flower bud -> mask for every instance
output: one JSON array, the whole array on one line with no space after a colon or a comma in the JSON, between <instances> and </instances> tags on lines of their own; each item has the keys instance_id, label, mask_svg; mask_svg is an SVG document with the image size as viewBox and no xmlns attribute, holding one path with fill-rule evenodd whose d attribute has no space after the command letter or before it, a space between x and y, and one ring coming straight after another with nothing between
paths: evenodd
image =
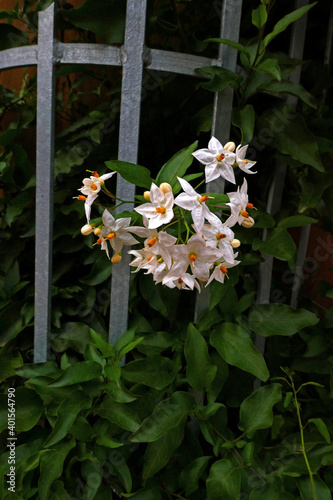
<instances>
[{"instance_id":1,"label":"flower bud","mask_svg":"<svg viewBox=\"0 0 333 500\"><path fill-rule=\"evenodd\" d=\"M163 183L161 183L159 187L163 193L164 194L166 194L168 192L172 192L172 188L170 184L165 182Z\"/></svg>"},{"instance_id":2,"label":"flower bud","mask_svg":"<svg viewBox=\"0 0 333 500\"><path fill-rule=\"evenodd\" d=\"M231 141L229 142L224 145L224 149L229 151L232 152L235 150L236 146L234 142Z\"/></svg>"},{"instance_id":3,"label":"flower bud","mask_svg":"<svg viewBox=\"0 0 333 500\"><path fill-rule=\"evenodd\" d=\"M150 201L150 191L145 191L143 195L146 201Z\"/></svg>"},{"instance_id":4,"label":"flower bud","mask_svg":"<svg viewBox=\"0 0 333 500\"><path fill-rule=\"evenodd\" d=\"M115 264L120 262L122 258L120 254L116 253L112 256L111 261L112 263L116 263Z\"/></svg>"},{"instance_id":5,"label":"flower bud","mask_svg":"<svg viewBox=\"0 0 333 500\"><path fill-rule=\"evenodd\" d=\"M96 227L94 230L94 234L97 236L98 236L100 235L102 230L101 229L100 227Z\"/></svg>"},{"instance_id":6,"label":"flower bud","mask_svg":"<svg viewBox=\"0 0 333 500\"><path fill-rule=\"evenodd\" d=\"M233 239L233 241L231 243L232 248L238 248L241 244L240 240L236 239Z\"/></svg>"},{"instance_id":7,"label":"flower bud","mask_svg":"<svg viewBox=\"0 0 333 500\"><path fill-rule=\"evenodd\" d=\"M84 225L81 229L81 233L84 235L88 235L92 233L93 229L93 227L89 224Z\"/></svg>"},{"instance_id":8,"label":"flower bud","mask_svg":"<svg viewBox=\"0 0 333 500\"><path fill-rule=\"evenodd\" d=\"M249 216L249 217L244 219L242 223L242 226L246 228L251 228L255 223L254 219L253 218Z\"/></svg>"}]
</instances>

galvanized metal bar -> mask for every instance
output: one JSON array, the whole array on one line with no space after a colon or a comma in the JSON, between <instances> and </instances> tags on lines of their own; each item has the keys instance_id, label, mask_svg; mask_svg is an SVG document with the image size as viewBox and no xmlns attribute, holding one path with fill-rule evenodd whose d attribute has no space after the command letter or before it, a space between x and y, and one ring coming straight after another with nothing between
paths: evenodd
<instances>
[{"instance_id":1,"label":"galvanized metal bar","mask_svg":"<svg viewBox=\"0 0 333 500\"><path fill-rule=\"evenodd\" d=\"M281 164L276 166L274 178L269 193L266 211L273 215L280 209L282 200L283 190L287 168L287 164ZM256 302L259 304L269 303L270 298L273 263L273 256L263 255L264 260L259 266L259 274L257 295ZM291 58L302 59L304 47L307 21L307 15L305 15L293 24L289 50L289 55ZM261 336L257 335L254 343L263 355L265 348L265 338ZM298 84L300 80L301 68L297 68L290 76L290 81ZM309 4L309 0L296 0L294 7L296 9ZM290 96L287 100L288 104L296 106L297 98ZM263 242L266 239L267 231L263 231Z\"/></svg>"},{"instance_id":2,"label":"galvanized metal bar","mask_svg":"<svg viewBox=\"0 0 333 500\"><path fill-rule=\"evenodd\" d=\"M216 92L214 96L214 103L212 125L212 136L216 136L223 144L229 141L233 100L233 89L228 87L220 92ZM225 0L222 6L220 32L220 37L237 42L239 37L242 4L242 0ZM230 46L219 44L217 61L218 65L223 67L232 71L236 71L237 51ZM209 290L205 288L200 294L197 293L194 318L195 322L208 307L210 296ZM216 192L223 193L225 184L224 179L220 178L207 184L206 189L210 192Z\"/></svg>"},{"instance_id":3,"label":"galvanized metal bar","mask_svg":"<svg viewBox=\"0 0 333 500\"><path fill-rule=\"evenodd\" d=\"M86 64L112 66L121 66L122 64L120 47L103 44L93 44L81 43L83 44L65 43L57 42L59 57L59 62L63 64Z\"/></svg>"},{"instance_id":4,"label":"galvanized metal bar","mask_svg":"<svg viewBox=\"0 0 333 500\"><path fill-rule=\"evenodd\" d=\"M208 66L217 65L218 63L217 59L213 59L189 54L179 53L156 49L146 49L145 56L146 67L149 69L193 76L199 76L195 70L198 68Z\"/></svg>"},{"instance_id":5,"label":"galvanized metal bar","mask_svg":"<svg viewBox=\"0 0 333 500\"><path fill-rule=\"evenodd\" d=\"M120 119L119 143L118 160L136 163L138 155L139 134L143 65L144 44L146 15L146 0L127 0L125 42L122 51L123 72ZM109 340L112 344L127 330L130 276L129 255L124 249L122 261L113 267L111 286L111 304L109 334ZM124 180L118 174L117 183L117 197L126 200L134 200L135 186ZM133 210L133 204L127 204L120 209Z\"/></svg>"},{"instance_id":6,"label":"galvanized metal bar","mask_svg":"<svg viewBox=\"0 0 333 500\"><path fill-rule=\"evenodd\" d=\"M1 51L0 54L0 70L18 67L37 65L37 53L38 49L37 45L28 46L18 47Z\"/></svg>"},{"instance_id":7,"label":"galvanized metal bar","mask_svg":"<svg viewBox=\"0 0 333 500\"><path fill-rule=\"evenodd\" d=\"M52 4L49 8L39 13L38 56L37 95L37 156L36 179L36 229L35 270L35 323L34 346L34 362L40 362L47 361L50 329L51 301L52 255L53 203L54 159L54 128L55 106L55 70L53 61L55 42L54 36L55 30L55 4Z\"/></svg>"}]
</instances>

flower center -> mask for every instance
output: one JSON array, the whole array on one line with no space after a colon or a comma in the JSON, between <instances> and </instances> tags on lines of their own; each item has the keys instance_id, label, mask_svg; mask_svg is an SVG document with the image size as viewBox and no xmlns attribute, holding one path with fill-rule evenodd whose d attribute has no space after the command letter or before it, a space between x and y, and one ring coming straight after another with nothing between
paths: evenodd
<instances>
[{"instance_id":1,"label":"flower center","mask_svg":"<svg viewBox=\"0 0 333 500\"><path fill-rule=\"evenodd\" d=\"M112 232L111 232L107 235L107 239L109 240L113 239L116 235L116 233Z\"/></svg>"},{"instance_id":2,"label":"flower center","mask_svg":"<svg viewBox=\"0 0 333 500\"><path fill-rule=\"evenodd\" d=\"M96 190L98 189L96 185L97 184L92 184L90 185L91 189Z\"/></svg>"},{"instance_id":3,"label":"flower center","mask_svg":"<svg viewBox=\"0 0 333 500\"><path fill-rule=\"evenodd\" d=\"M221 154L216 157L216 158L218 162L221 162L225 157L225 155L223 154Z\"/></svg>"},{"instance_id":4,"label":"flower center","mask_svg":"<svg viewBox=\"0 0 333 500\"><path fill-rule=\"evenodd\" d=\"M160 214L165 214L166 210L165 207L160 207L162 206L156 208L156 212Z\"/></svg>"},{"instance_id":5,"label":"flower center","mask_svg":"<svg viewBox=\"0 0 333 500\"><path fill-rule=\"evenodd\" d=\"M147 244L149 247L152 247L156 242L157 241L155 237L154 237L150 239Z\"/></svg>"},{"instance_id":6,"label":"flower center","mask_svg":"<svg viewBox=\"0 0 333 500\"><path fill-rule=\"evenodd\" d=\"M195 253L191 253L189 257L189 258L191 262L195 262L197 259L197 257Z\"/></svg>"},{"instance_id":7,"label":"flower center","mask_svg":"<svg viewBox=\"0 0 333 500\"><path fill-rule=\"evenodd\" d=\"M215 237L219 240L220 240L226 237L226 234L222 233L219 234Z\"/></svg>"},{"instance_id":8,"label":"flower center","mask_svg":"<svg viewBox=\"0 0 333 500\"><path fill-rule=\"evenodd\" d=\"M220 267L220 271L224 274L228 273L227 272L227 270L225 266L221 265Z\"/></svg>"},{"instance_id":9,"label":"flower center","mask_svg":"<svg viewBox=\"0 0 333 500\"><path fill-rule=\"evenodd\" d=\"M200 203L206 202L209 198L209 196L207 195L205 195L201 197L199 201L200 201Z\"/></svg>"},{"instance_id":10,"label":"flower center","mask_svg":"<svg viewBox=\"0 0 333 500\"><path fill-rule=\"evenodd\" d=\"M247 203L247 208L252 209L254 207L252 203Z\"/></svg>"},{"instance_id":11,"label":"flower center","mask_svg":"<svg viewBox=\"0 0 333 500\"><path fill-rule=\"evenodd\" d=\"M183 283L183 281L181 277L179 278L178 279L178 283L181 284Z\"/></svg>"},{"instance_id":12,"label":"flower center","mask_svg":"<svg viewBox=\"0 0 333 500\"><path fill-rule=\"evenodd\" d=\"M245 218L248 218L249 216L248 212L244 210L241 210L240 213L241 216Z\"/></svg>"}]
</instances>

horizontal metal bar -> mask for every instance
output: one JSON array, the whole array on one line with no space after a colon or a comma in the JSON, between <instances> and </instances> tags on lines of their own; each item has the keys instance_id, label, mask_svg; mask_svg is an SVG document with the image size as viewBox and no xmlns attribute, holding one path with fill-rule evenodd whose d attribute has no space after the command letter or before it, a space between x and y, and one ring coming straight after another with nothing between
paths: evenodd
<instances>
[{"instance_id":1,"label":"horizontal metal bar","mask_svg":"<svg viewBox=\"0 0 333 500\"><path fill-rule=\"evenodd\" d=\"M30 46L26 46L9 49L4 50L0 52L0 70L8 69L18 67L30 66L37 65L37 57L38 45L32 45Z\"/></svg>"},{"instance_id":2,"label":"horizontal metal bar","mask_svg":"<svg viewBox=\"0 0 333 500\"><path fill-rule=\"evenodd\" d=\"M103 44L73 43L65 43L57 42L56 52L57 52L56 56L57 62L64 64L86 64L103 65L120 66L122 65L121 56L121 48L115 46Z\"/></svg>"},{"instance_id":3,"label":"horizontal metal bar","mask_svg":"<svg viewBox=\"0 0 333 500\"><path fill-rule=\"evenodd\" d=\"M193 76L198 76L195 70L200 67L216 65L218 64L217 60L189 54L179 53L156 49L145 49L145 67L149 69Z\"/></svg>"}]
</instances>

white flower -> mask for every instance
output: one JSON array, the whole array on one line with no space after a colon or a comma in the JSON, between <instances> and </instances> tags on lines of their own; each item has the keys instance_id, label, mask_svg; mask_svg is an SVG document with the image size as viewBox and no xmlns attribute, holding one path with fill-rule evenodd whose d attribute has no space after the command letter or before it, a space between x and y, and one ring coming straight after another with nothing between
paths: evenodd
<instances>
[{"instance_id":1,"label":"white flower","mask_svg":"<svg viewBox=\"0 0 333 500\"><path fill-rule=\"evenodd\" d=\"M237 192L227 193L230 203L226 204L230 206L231 212L230 217L226 220L225 224L230 227L234 225L238 222L241 226L244 220L249 218L248 208L253 208L252 204L248 203L247 182L245 178L240 189L238 186Z\"/></svg>"},{"instance_id":2,"label":"white flower","mask_svg":"<svg viewBox=\"0 0 333 500\"><path fill-rule=\"evenodd\" d=\"M108 246L106 242L109 242L111 246L116 253L119 253L122 249L124 245L133 245L139 242L127 231L131 221L130 217L126 218L122 218L115 220L108 210L105 209L102 216L103 226L101 233L102 242L101 245L102 250L105 250L109 258Z\"/></svg>"},{"instance_id":3,"label":"white flower","mask_svg":"<svg viewBox=\"0 0 333 500\"><path fill-rule=\"evenodd\" d=\"M184 209L191 211L191 215L194 223L195 229L199 232L201 231L204 224L205 219L212 222L219 218L211 212L206 205L206 202L210 197L207 195L202 196L196 192L190 184L185 180L177 177L179 182L183 188L184 192L177 196L174 203Z\"/></svg>"},{"instance_id":4,"label":"white flower","mask_svg":"<svg viewBox=\"0 0 333 500\"><path fill-rule=\"evenodd\" d=\"M91 211L91 206L95 200L98 196L102 186L104 185L104 181L108 179L113 176L117 172L111 172L107 174L100 176L95 171L93 175L88 178L84 178L82 182L83 182L83 188L78 189L81 193L87 197L85 203L85 212L88 224L89 223Z\"/></svg>"},{"instance_id":5,"label":"white flower","mask_svg":"<svg viewBox=\"0 0 333 500\"><path fill-rule=\"evenodd\" d=\"M214 137L212 137L208 145L208 149L201 149L191 154L203 164L206 165L205 170L206 182L210 182L216 179L220 176L224 178L230 182L235 184L235 175L232 166L235 160L235 154L229 150L225 149L219 141Z\"/></svg>"},{"instance_id":6,"label":"white flower","mask_svg":"<svg viewBox=\"0 0 333 500\"><path fill-rule=\"evenodd\" d=\"M138 268L132 272L137 272L141 269L147 270L147 274L155 273L154 272L158 264L158 260L157 256L150 251L151 250L144 249L140 250L131 250L127 253L136 257L130 264L132 266Z\"/></svg>"},{"instance_id":7,"label":"white flower","mask_svg":"<svg viewBox=\"0 0 333 500\"><path fill-rule=\"evenodd\" d=\"M245 159L246 152L248 147L248 145L243 146L239 145L236 149L236 155L235 162L239 167L240 169L246 173L253 174L257 173L250 170L250 169L257 163L252 161Z\"/></svg>"},{"instance_id":8,"label":"white flower","mask_svg":"<svg viewBox=\"0 0 333 500\"><path fill-rule=\"evenodd\" d=\"M234 234L232 230L221 222L217 217L217 221L210 225L204 225L202 232L206 240L207 246L214 248L218 248L223 256L223 259L230 263L234 263L234 255L233 250L232 243L234 239Z\"/></svg>"},{"instance_id":9,"label":"white flower","mask_svg":"<svg viewBox=\"0 0 333 500\"><path fill-rule=\"evenodd\" d=\"M152 229L156 228L171 221L174 215L173 209L174 199L172 192L168 192L164 194L161 189L157 187L153 182L150 191L150 203L146 203L134 209L142 215L145 215L149 220L148 228Z\"/></svg>"},{"instance_id":10,"label":"white flower","mask_svg":"<svg viewBox=\"0 0 333 500\"><path fill-rule=\"evenodd\" d=\"M181 290L193 290L194 286L199 292L200 293L201 292L201 288L199 284L195 278L191 275L187 273L186 272L176 280L166 282L165 285L170 288L174 288L176 287Z\"/></svg>"},{"instance_id":11,"label":"white flower","mask_svg":"<svg viewBox=\"0 0 333 500\"><path fill-rule=\"evenodd\" d=\"M216 265L214 270L209 279L206 285L207 286L210 284L213 279L222 283L224 283L224 279L227 274L228 269L233 267L239 264L240 262L241 261L234 260L234 262L233 263L225 262L220 262ZM238 254L235 254L236 258Z\"/></svg>"}]
</instances>

